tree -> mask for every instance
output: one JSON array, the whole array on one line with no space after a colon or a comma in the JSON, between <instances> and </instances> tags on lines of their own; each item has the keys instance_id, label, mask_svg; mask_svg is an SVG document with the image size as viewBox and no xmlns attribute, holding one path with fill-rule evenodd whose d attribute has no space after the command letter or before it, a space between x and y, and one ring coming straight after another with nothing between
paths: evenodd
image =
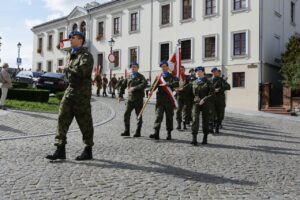
<instances>
[{"instance_id":1,"label":"tree","mask_svg":"<svg viewBox=\"0 0 300 200\"><path fill-rule=\"evenodd\" d=\"M282 72L283 79L283 83L288 86L294 91L296 91L300 90L300 34L296 33L294 35L290 37L288 44L287 44L285 53L282 54L282 64L283 64L281 72Z\"/></svg>"}]
</instances>

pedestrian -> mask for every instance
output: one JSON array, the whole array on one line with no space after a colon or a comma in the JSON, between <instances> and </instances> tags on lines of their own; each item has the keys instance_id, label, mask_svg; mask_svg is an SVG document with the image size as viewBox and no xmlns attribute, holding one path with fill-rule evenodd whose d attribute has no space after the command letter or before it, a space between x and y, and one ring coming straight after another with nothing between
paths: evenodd
<instances>
[{"instance_id":1,"label":"pedestrian","mask_svg":"<svg viewBox=\"0 0 300 200\"><path fill-rule=\"evenodd\" d=\"M91 111L92 80L92 74L94 62L93 57L83 45L85 42L85 33L74 31L69 34L71 49L68 53L67 58L66 72L66 77L69 81L69 85L65 92L59 108L58 124L57 131L55 138L55 145L57 148L54 154L46 156L46 158L51 160L66 159L65 145L67 144L67 132L75 116L76 120L82 133L82 136L85 147L80 156L76 157L76 160L88 160L93 159L92 150L93 144L94 146L93 137L94 133L92 116Z\"/></svg>"},{"instance_id":2,"label":"pedestrian","mask_svg":"<svg viewBox=\"0 0 300 200\"><path fill-rule=\"evenodd\" d=\"M116 77L116 74L113 74L113 76L110 81L110 86L112 89L112 98L115 98L115 92L118 81Z\"/></svg>"},{"instance_id":3,"label":"pedestrian","mask_svg":"<svg viewBox=\"0 0 300 200\"><path fill-rule=\"evenodd\" d=\"M149 96L149 93L151 85L150 79L148 77L147 81L146 94L146 98L150 97Z\"/></svg>"},{"instance_id":4,"label":"pedestrian","mask_svg":"<svg viewBox=\"0 0 300 200\"><path fill-rule=\"evenodd\" d=\"M186 67L182 66L182 71L184 78L184 80L180 80L179 83L179 88L176 88L176 94L177 98L178 106L176 113L177 126L176 130L181 130L182 126L181 126L183 121L183 129L185 130L187 129L186 125L188 122L189 121L188 116L188 108L187 110L188 103L190 96L188 96L188 92L189 88L188 89L189 81L188 77L189 76L185 75L185 68Z\"/></svg>"},{"instance_id":5,"label":"pedestrian","mask_svg":"<svg viewBox=\"0 0 300 200\"><path fill-rule=\"evenodd\" d=\"M159 85L153 84L153 85L150 91L154 91L156 89L157 89L156 96L157 97L156 104L156 117L155 121L154 126L155 133L150 135L150 139L151 138L158 140L159 140L159 134L164 114L166 114L166 126L168 134L167 135L167 140L171 140L172 138L171 133L173 129L173 124L174 108L176 108L177 101L176 100L172 93L175 89L175 88L179 86L178 79L172 75L169 71L169 66L167 61L163 61L160 65L162 71L160 75L155 79L154 83L155 83L159 80ZM150 92L149 95L152 96L152 93Z\"/></svg>"},{"instance_id":6,"label":"pedestrian","mask_svg":"<svg viewBox=\"0 0 300 200\"><path fill-rule=\"evenodd\" d=\"M120 86L119 100L124 94L127 87L128 91L128 98L126 106L126 110L124 114L124 119L125 131L120 135L123 136L130 136L130 117L133 110L135 110L136 115L138 116L142 109L143 105L143 99L145 95L145 89L147 85L147 82L144 76L138 72L139 70L139 64L137 63L132 63L130 66L132 73L130 78L126 78L122 83L121 88ZM134 136L132 137L140 137L141 135L141 131L143 120L142 122L142 117L141 117L137 119L137 128Z\"/></svg>"},{"instance_id":7,"label":"pedestrian","mask_svg":"<svg viewBox=\"0 0 300 200\"><path fill-rule=\"evenodd\" d=\"M100 91L102 88L102 81L101 74L99 73L97 73L95 77L94 83L95 82L96 82L97 90L96 95L97 93L98 98L100 95Z\"/></svg>"},{"instance_id":8,"label":"pedestrian","mask_svg":"<svg viewBox=\"0 0 300 200\"><path fill-rule=\"evenodd\" d=\"M213 85L205 76L205 68L200 66L195 68L196 77L196 81L195 79L192 84L192 88L194 99L193 112L193 116L192 131L193 139L191 144L196 145L194 146L198 145L197 138L199 128L200 112L202 115L202 123L203 139L202 144L207 144L207 139L209 132L209 108L208 103L211 99L213 97L214 89Z\"/></svg>"},{"instance_id":9,"label":"pedestrian","mask_svg":"<svg viewBox=\"0 0 300 200\"><path fill-rule=\"evenodd\" d=\"M0 82L2 83L1 90L1 94L0 109L7 110L7 108L5 106L6 99L7 97L8 89L12 88L12 80L10 75L8 71L9 65L6 63L4 63L2 67L2 69L0 75Z\"/></svg>"},{"instance_id":10,"label":"pedestrian","mask_svg":"<svg viewBox=\"0 0 300 200\"><path fill-rule=\"evenodd\" d=\"M103 77L102 81L103 87L103 94L102 92L103 97L107 97L107 93L106 89L107 91L108 80L106 76L106 74L104 74Z\"/></svg>"}]
</instances>

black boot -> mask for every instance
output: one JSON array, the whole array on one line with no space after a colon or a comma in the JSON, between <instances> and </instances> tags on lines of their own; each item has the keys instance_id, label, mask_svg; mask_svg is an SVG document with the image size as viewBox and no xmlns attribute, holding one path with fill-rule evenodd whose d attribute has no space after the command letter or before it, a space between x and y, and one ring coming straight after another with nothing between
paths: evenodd
<instances>
[{"instance_id":1,"label":"black boot","mask_svg":"<svg viewBox=\"0 0 300 200\"><path fill-rule=\"evenodd\" d=\"M155 133L150 135L149 137L153 139L157 140L161 139L159 137L159 130L155 130Z\"/></svg>"},{"instance_id":2,"label":"black boot","mask_svg":"<svg viewBox=\"0 0 300 200\"><path fill-rule=\"evenodd\" d=\"M180 130L181 130L181 122L178 122L177 128L175 129Z\"/></svg>"},{"instance_id":3,"label":"black boot","mask_svg":"<svg viewBox=\"0 0 300 200\"><path fill-rule=\"evenodd\" d=\"M125 125L125 131L120 135L123 136L130 136L130 126L129 125Z\"/></svg>"},{"instance_id":4,"label":"black boot","mask_svg":"<svg viewBox=\"0 0 300 200\"><path fill-rule=\"evenodd\" d=\"M141 127L138 127L133 137L141 137Z\"/></svg>"},{"instance_id":5,"label":"black boot","mask_svg":"<svg viewBox=\"0 0 300 200\"><path fill-rule=\"evenodd\" d=\"M53 155L48 155L44 158L51 160L64 159L66 159L65 145L60 145L62 146L57 146L57 148Z\"/></svg>"},{"instance_id":6,"label":"black boot","mask_svg":"<svg viewBox=\"0 0 300 200\"><path fill-rule=\"evenodd\" d=\"M208 134L204 134L202 144L207 144L207 138Z\"/></svg>"},{"instance_id":7,"label":"black boot","mask_svg":"<svg viewBox=\"0 0 300 200\"><path fill-rule=\"evenodd\" d=\"M166 140L172 140L171 131L168 131L168 134Z\"/></svg>"},{"instance_id":8,"label":"black boot","mask_svg":"<svg viewBox=\"0 0 300 200\"><path fill-rule=\"evenodd\" d=\"M92 147L90 147L86 146L83 151L81 155L76 157L76 160L80 161L87 160L92 160L93 158L92 151Z\"/></svg>"},{"instance_id":9,"label":"black boot","mask_svg":"<svg viewBox=\"0 0 300 200\"><path fill-rule=\"evenodd\" d=\"M187 126L186 122L183 122L183 129L186 130L187 130L187 127L186 124Z\"/></svg>"},{"instance_id":10,"label":"black boot","mask_svg":"<svg viewBox=\"0 0 300 200\"><path fill-rule=\"evenodd\" d=\"M193 134L193 139L191 143L192 145L197 146L198 145L197 138L197 134Z\"/></svg>"}]
</instances>

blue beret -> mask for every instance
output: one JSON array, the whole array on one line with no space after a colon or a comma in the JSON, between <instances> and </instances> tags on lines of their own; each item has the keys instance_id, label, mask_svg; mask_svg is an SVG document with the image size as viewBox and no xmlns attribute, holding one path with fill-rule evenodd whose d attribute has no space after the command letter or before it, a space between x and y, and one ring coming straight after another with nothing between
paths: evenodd
<instances>
[{"instance_id":1,"label":"blue beret","mask_svg":"<svg viewBox=\"0 0 300 200\"><path fill-rule=\"evenodd\" d=\"M164 66L164 64L168 66L169 66L169 63L167 61L162 61L160 64L160 66L161 68L163 64Z\"/></svg>"},{"instance_id":2,"label":"blue beret","mask_svg":"<svg viewBox=\"0 0 300 200\"><path fill-rule=\"evenodd\" d=\"M132 66L136 66L139 67L139 64L136 62L134 62L130 64L130 69Z\"/></svg>"},{"instance_id":3,"label":"blue beret","mask_svg":"<svg viewBox=\"0 0 300 200\"><path fill-rule=\"evenodd\" d=\"M217 69L216 67L212 69L211 72L217 72L218 71L218 67Z\"/></svg>"},{"instance_id":4,"label":"blue beret","mask_svg":"<svg viewBox=\"0 0 300 200\"><path fill-rule=\"evenodd\" d=\"M78 35L76 36L80 36L84 38L85 38L85 37L84 33L77 31L73 31L69 34L69 38L71 38L73 36Z\"/></svg>"},{"instance_id":5,"label":"blue beret","mask_svg":"<svg viewBox=\"0 0 300 200\"><path fill-rule=\"evenodd\" d=\"M205 68L201 66L199 66L195 68L195 72L200 71L201 71L205 72Z\"/></svg>"}]
</instances>

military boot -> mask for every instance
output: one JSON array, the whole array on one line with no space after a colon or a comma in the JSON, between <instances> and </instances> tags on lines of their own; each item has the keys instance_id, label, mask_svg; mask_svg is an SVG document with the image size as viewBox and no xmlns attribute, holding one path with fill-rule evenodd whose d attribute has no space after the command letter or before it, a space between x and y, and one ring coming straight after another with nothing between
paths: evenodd
<instances>
[{"instance_id":1,"label":"military boot","mask_svg":"<svg viewBox=\"0 0 300 200\"><path fill-rule=\"evenodd\" d=\"M86 146L83 151L81 155L76 157L76 160L80 161L87 160L92 160L93 158L92 151L92 147Z\"/></svg>"},{"instance_id":2,"label":"military boot","mask_svg":"<svg viewBox=\"0 0 300 200\"><path fill-rule=\"evenodd\" d=\"M154 134L151 134L149 137L153 139L157 140L161 139L159 137L159 130L156 129Z\"/></svg>"},{"instance_id":3,"label":"military boot","mask_svg":"<svg viewBox=\"0 0 300 200\"><path fill-rule=\"evenodd\" d=\"M133 137L141 137L141 126L138 126L138 127Z\"/></svg>"},{"instance_id":4,"label":"military boot","mask_svg":"<svg viewBox=\"0 0 300 200\"><path fill-rule=\"evenodd\" d=\"M44 158L51 160L64 159L66 159L65 145L60 145L62 146L57 146L57 148L53 155L48 155Z\"/></svg>"},{"instance_id":5,"label":"military boot","mask_svg":"<svg viewBox=\"0 0 300 200\"><path fill-rule=\"evenodd\" d=\"M177 130L181 130L181 122L178 122L178 124L176 128Z\"/></svg>"},{"instance_id":6,"label":"military boot","mask_svg":"<svg viewBox=\"0 0 300 200\"><path fill-rule=\"evenodd\" d=\"M207 140L208 134L204 134L202 144L207 144Z\"/></svg>"},{"instance_id":7,"label":"military boot","mask_svg":"<svg viewBox=\"0 0 300 200\"><path fill-rule=\"evenodd\" d=\"M168 131L168 134L166 140L172 140L171 131Z\"/></svg>"},{"instance_id":8,"label":"military boot","mask_svg":"<svg viewBox=\"0 0 300 200\"><path fill-rule=\"evenodd\" d=\"M123 136L130 136L130 126L129 125L125 125L125 131L120 135Z\"/></svg>"},{"instance_id":9,"label":"military boot","mask_svg":"<svg viewBox=\"0 0 300 200\"><path fill-rule=\"evenodd\" d=\"M191 144L195 146L199 145L198 144L197 139L197 134L193 134L193 138Z\"/></svg>"}]
</instances>

